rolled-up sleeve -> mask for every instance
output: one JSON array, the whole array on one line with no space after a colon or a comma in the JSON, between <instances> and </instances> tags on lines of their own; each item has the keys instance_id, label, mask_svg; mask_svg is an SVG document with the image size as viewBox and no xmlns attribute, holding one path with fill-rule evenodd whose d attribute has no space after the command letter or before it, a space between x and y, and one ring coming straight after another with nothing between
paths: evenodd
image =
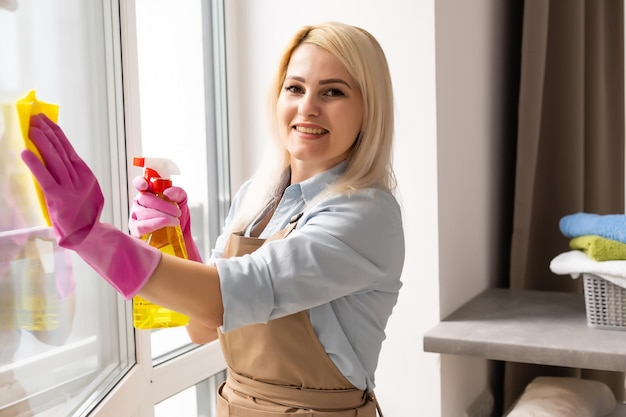
<instances>
[{"instance_id":1,"label":"rolled-up sleeve","mask_svg":"<svg viewBox=\"0 0 626 417\"><path fill-rule=\"evenodd\" d=\"M381 190L369 189L358 192L351 196L333 196L306 210L297 227L287 238L267 243L252 254L234 258L214 260L219 272L224 309L224 332L249 324L260 323L325 304L344 296L375 291L397 292L401 286L400 276L404 259L404 241L401 213L398 203L392 195Z\"/></svg>"}]
</instances>

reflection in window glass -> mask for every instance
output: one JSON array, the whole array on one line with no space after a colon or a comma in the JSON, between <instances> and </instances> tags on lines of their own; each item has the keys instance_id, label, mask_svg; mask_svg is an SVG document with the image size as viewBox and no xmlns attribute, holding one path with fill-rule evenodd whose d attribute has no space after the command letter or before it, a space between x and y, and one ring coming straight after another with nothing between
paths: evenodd
<instances>
[{"instance_id":1,"label":"reflection in window glass","mask_svg":"<svg viewBox=\"0 0 626 417\"><path fill-rule=\"evenodd\" d=\"M52 230L44 221L30 173L18 155L24 145L18 123L15 102L33 89L40 100L59 105L59 123L80 154L99 178L107 202L101 219L111 222L115 208L110 206L111 195L119 193L119 184L112 184L110 143L117 143L116 133L108 128L116 123L108 112L113 86L107 83L107 69L112 64L105 54L105 25L111 18L101 3L78 0L0 0L0 102L2 109L0 118L0 415L19 415L52 416L80 414L98 400L129 367L134 359L132 332L126 321L127 305L75 254L57 246Z\"/></svg>"},{"instance_id":2,"label":"reflection in window glass","mask_svg":"<svg viewBox=\"0 0 626 417\"><path fill-rule=\"evenodd\" d=\"M168 417L172 416L183 417L212 417L216 416L216 393L219 386L226 379L226 370L219 373L155 405L155 417Z\"/></svg>"}]
</instances>

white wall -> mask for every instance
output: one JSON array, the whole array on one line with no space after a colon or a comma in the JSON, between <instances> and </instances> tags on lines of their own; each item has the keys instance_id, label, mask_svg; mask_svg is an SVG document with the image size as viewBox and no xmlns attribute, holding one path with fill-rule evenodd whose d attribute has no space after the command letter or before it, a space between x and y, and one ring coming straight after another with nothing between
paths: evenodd
<instances>
[{"instance_id":1,"label":"white wall","mask_svg":"<svg viewBox=\"0 0 626 417\"><path fill-rule=\"evenodd\" d=\"M488 287L495 286L502 273L499 269L508 255L508 247L501 243L503 187L502 165L504 160L506 143L514 143L515 138L506 138L506 96L504 92L506 59L503 49L509 43L502 34L507 23L508 3L497 0L438 0L436 6L436 29L438 177L439 181L438 203L440 252L439 261L440 305L442 318L447 316L471 298ZM441 357L442 405L442 416L462 416L464 411L489 384L490 370L485 359L445 355Z\"/></svg>"},{"instance_id":2,"label":"white wall","mask_svg":"<svg viewBox=\"0 0 626 417\"><path fill-rule=\"evenodd\" d=\"M467 290L474 296L488 286L493 275L491 258L484 253L499 253L490 244L496 240L499 211L498 203L500 190L499 163L504 105L495 98L500 97L502 77L498 62L493 57L498 38L497 3L492 0L475 0L470 3L457 0L440 0L437 4L437 61L438 135L440 243L447 253L441 253L440 272L442 307L442 316L446 316L467 300ZM466 238L459 239L460 230ZM464 290L459 292L459 283Z\"/></svg>"},{"instance_id":3,"label":"white wall","mask_svg":"<svg viewBox=\"0 0 626 417\"><path fill-rule=\"evenodd\" d=\"M295 30L306 24L335 20L363 27L377 37L386 52L392 75L396 100L396 148L395 165L405 216L406 246L406 260L403 277L404 286L397 306L388 324L388 338L384 344L377 374L377 393L386 417L428 416L432 417L441 415L439 355L423 352L422 335L439 321L438 243L437 216L437 148L435 82L434 1L376 0L318 0L314 2L301 0L239 0L226 2L229 108L233 188L237 187L250 174L267 136L265 109L266 91L283 47Z\"/></svg>"}]
</instances>

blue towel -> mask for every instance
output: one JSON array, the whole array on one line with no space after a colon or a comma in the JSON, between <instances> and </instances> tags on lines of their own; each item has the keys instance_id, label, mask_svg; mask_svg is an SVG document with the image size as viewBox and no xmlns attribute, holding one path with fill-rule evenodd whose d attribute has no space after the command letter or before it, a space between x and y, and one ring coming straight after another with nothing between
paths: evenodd
<instances>
[{"instance_id":1,"label":"blue towel","mask_svg":"<svg viewBox=\"0 0 626 417\"><path fill-rule=\"evenodd\" d=\"M600 236L604 238L626 243L626 214L610 214L604 215L581 212L565 216L560 220L559 225L561 232L567 237L571 238L588 235L593 235Z\"/></svg>"}]
</instances>

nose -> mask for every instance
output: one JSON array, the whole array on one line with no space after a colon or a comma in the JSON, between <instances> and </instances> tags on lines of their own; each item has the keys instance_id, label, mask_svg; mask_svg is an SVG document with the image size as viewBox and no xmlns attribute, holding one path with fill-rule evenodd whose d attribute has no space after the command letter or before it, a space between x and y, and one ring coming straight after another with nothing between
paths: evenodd
<instances>
[{"instance_id":1,"label":"nose","mask_svg":"<svg viewBox=\"0 0 626 417\"><path fill-rule=\"evenodd\" d=\"M299 114L304 117L314 116L318 116L320 112L319 99L316 95L307 92L306 94L302 95L300 100L299 107Z\"/></svg>"}]
</instances>

